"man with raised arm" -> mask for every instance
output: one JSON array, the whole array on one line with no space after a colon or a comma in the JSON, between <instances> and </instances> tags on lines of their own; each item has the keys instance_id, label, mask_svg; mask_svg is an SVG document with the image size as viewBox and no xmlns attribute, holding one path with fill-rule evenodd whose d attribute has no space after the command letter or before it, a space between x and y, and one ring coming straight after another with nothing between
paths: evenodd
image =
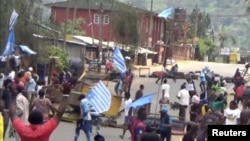
<instances>
[{"instance_id":1,"label":"man with raised arm","mask_svg":"<svg viewBox=\"0 0 250 141\"><path fill-rule=\"evenodd\" d=\"M16 98L18 94L17 90L15 86L11 85L10 88L11 96L11 100L9 110L10 119L11 119L13 126L20 137L22 141L49 141L50 136L55 129L58 125L63 114L67 106L68 99L69 95L63 95L63 97L60 105L55 116L49 120L45 123L43 121L43 115L40 111L36 110L30 112L28 119L29 123L29 125L25 124L16 114L16 108L17 110L16 102Z\"/></svg>"}]
</instances>

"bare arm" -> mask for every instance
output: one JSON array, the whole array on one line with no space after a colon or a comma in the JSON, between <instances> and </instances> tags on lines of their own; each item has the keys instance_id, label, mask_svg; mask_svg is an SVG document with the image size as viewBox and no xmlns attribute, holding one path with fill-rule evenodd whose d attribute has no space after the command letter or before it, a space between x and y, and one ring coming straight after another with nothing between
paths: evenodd
<instances>
[{"instance_id":1,"label":"bare arm","mask_svg":"<svg viewBox=\"0 0 250 141\"><path fill-rule=\"evenodd\" d=\"M59 122L65 111L68 104L68 99L69 95L63 95L63 97L61 101L60 105L55 116L53 117Z\"/></svg>"},{"instance_id":2,"label":"bare arm","mask_svg":"<svg viewBox=\"0 0 250 141\"><path fill-rule=\"evenodd\" d=\"M17 108L16 103L16 97L12 97L10 101L9 111L9 115L12 122L17 116L16 113Z\"/></svg>"}]
</instances>

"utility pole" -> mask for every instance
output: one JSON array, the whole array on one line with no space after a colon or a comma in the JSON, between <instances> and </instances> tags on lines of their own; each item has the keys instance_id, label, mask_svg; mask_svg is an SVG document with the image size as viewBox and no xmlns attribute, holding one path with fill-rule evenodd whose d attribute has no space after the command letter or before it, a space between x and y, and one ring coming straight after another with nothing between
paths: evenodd
<instances>
[{"instance_id":1,"label":"utility pole","mask_svg":"<svg viewBox=\"0 0 250 141\"><path fill-rule=\"evenodd\" d=\"M69 0L67 0L66 3L66 17L64 25L64 40L63 45L66 52L67 52L66 40L67 34L67 26L69 25L67 25L69 14Z\"/></svg>"},{"instance_id":2,"label":"utility pole","mask_svg":"<svg viewBox=\"0 0 250 141\"><path fill-rule=\"evenodd\" d=\"M92 36L91 34L92 38L92 43L94 46L94 32L93 23L94 25L92 18L91 10L90 7L89 0L87 0L88 10L89 18L91 22L91 32Z\"/></svg>"},{"instance_id":3,"label":"utility pole","mask_svg":"<svg viewBox=\"0 0 250 141\"><path fill-rule=\"evenodd\" d=\"M151 0L150 7L150 11L148 21L148 31L147 35L148 39L147 40L147 45L146 43L147 47L147 51L149 47L149 45L150 43L148 42L152 42L152 37L151 36L152 32L150 31L152 31L151 27L151 23L153 18L152 16L153 6L153 0ZM146 57L145 55L146 59L146 63L148 58L148 54L146 51Z\"/></svg>"},{"instance_id":4,"label":"utility pole","mask_svg":"<svg viewBox=\"0 0 250 141\"><path fill-rule=\"evenodd\" d=\"M196 10L195 21L195 26L194 37L196 38L197 37L198 27L198 15L199 13L198 6L196 3L195 12Z\"/></svg>"},{"instance_id":5,"label":"utility pole","mask_svg":"<svg viewBox=\"0 0 250 141\"><path fill-rule=\"evenodd\" d=\"M102 33L103 19L103 5L104 4L100 3L100 7L99 11L100 9L99 22L99 58L98 71L100 74L101 70L102 56Z\"/></svg>"}]
</instances>

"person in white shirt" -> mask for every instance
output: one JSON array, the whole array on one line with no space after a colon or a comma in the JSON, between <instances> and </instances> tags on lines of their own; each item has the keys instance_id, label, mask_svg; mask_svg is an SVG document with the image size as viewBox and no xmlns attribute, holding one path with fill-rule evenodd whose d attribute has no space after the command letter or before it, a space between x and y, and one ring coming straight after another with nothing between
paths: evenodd
<instances>
[{"instance_id":1,"label":"person in white shirt","mask_svg":"<svg viewBox=\"0 0 250 141\"><path fill-rule=\"evenodd\" d=\"M186 117L186 110L188 106L190 103L190 96L188 90L186 88L186 83L185 83L181 85L181 90L178 92L177 97L179 100L180 107L179 108L179 120L184 121L185 121Z\"/></svg>"},{"instance_id":2,"label":"person in white shirt","mask_svg":"<svg viewBox=\"0 0 250 141\"><path fill-rule=\"evenodd\" d=\"M170 86L167 82L167 79L164 79L162 86L161 85L162 91L162 99L166 98L167 99L169 100L170 96L169 92L170 94Z\"/></svg>"},{"instance_id":3,"label":"person in white shirt","mask_svg":"<svg viewBox=\"0 0 250 141\"><path fill-rule=\"evenodd\" d=\"M225 123L225 125L237 125L239 122L241 111L238 107L237 103L235 101L231 101L229 106L224 112L224 117L226 118Z\"/></svg>"},{"instance_id":4,"label":"person in white shirt","mask_svg":"<svg viewBox=\"0 0 250 141\"><path fill-rule=\"evenodd\" d=\"M192 79L193 78L188 78L187 81L187 89L189 92L190 98L191 98L196 94L196 90L195 85Z\"/></svg>"},{"instance_id":5,"label":"person in white shirt","mask_svg":"<svg viewBox=\"0 0 250 141\"><path fill-rule=\"evenodd\" d=\"M122 139L123 139L125 135L126 131L126 130L130 129L132 116L132 111L130 107L130 105L131 105L133 101L130 97L130 93L128 92L125 93L124 105L124 109L119 112L119 115L122 111L123 112L125 113L124 117L125 116L124 122L124 126L122 135L118 136Z\"/></svg>"},{"instance_id":6,"label":"person in white shirt","mask_svg":"<svg viewBox=\"0 0 250 141\"><path fill-rule=\"evenodd\" d=\"M11 89L11 93L18 93L16 99L16 103L17 109L16 114L24 123L28 125L29 124L28 120L29 112L29 103L27 99L22 93L24 89L23 87L18 85L16 86L13 85ZM20 138L17 133L16 135L15 133L16 141L20 141Z\"/></svg>"},{"instance_id":7,"label":"person in white shirt","mask_svg":"<svg viewBox=\"0 0 250 141\"><path fill-rule=\"evenodd\" d=\"M3 83L5 79L5 77L4 73L0 73L0 90L4 89L3 88Z\"/></svg>"}]
</instances>

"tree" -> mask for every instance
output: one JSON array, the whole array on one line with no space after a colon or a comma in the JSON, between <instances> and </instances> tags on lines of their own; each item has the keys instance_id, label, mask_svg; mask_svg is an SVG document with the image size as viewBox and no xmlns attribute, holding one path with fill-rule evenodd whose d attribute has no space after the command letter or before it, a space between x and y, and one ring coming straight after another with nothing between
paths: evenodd
<instances>
[{"instance_id":1,"label":"tree","mask_svg":"<svg viewBox=\"0 0 250 141\"><path fill-rule=\"evenodd\" d=\"M201 38L200 40L199 38L198 46L199 48L200 56L205 56L209 55L214 51L216 47L210 38Z\"/></svg>"},{"instance_id":2,"label":"tree","mask_svg":"<svg viewBox=\"0 0 250 141\"><path fill-rule=\"evenodd\" d=\"M190 16L189 17L189 24L188 37L192 39L194 38L196 30L195 32L196 21L197 23L197 37L202 38L207 36L207 30L211 28L211 19L210 15L204 12L201 12L199 8L194 8ZM198 16L198 17L195 16L199 15Z\"/></svg>"},{"instance_id":3,"label":"tree","mask_svg":"<svg viewBox=\"0 0 250 141\"><path fill-rule=\"evenodd\" d=\"M67 52L61 47L57 46L53 46L54 45L50 46L46 46L42 48L39 48L37 52L38 52L37 61L36 59L37 63L45 64L49 63L50 59L50 57L58 57L57 61L56 62L56 67L58 70L62 70L64 68L68 66L67 56L68 56Z\"/></svg>"},{"instance_id":4,"label":"tree","mask_svg":"<svg viewBox=\"0 0 250 141\"><path fill-rule=\"evenodd\" d=\"M13 0L1 0L0 9L0 36L3 38L0 38L0 42L1 50L5 47L8 34L9 19L12 12L14 8L18 14L19 14L15 28L15 43L18 44L24 44L32 48L35 44L32 33L33 34L36 30L36 26L33 25L33 23L39 21L39 17L42 17L38 14L42 14L37 4L38 1L32 0L24 0L20 1L16 0L12 1Z\"/></svg>"},{"instance_id":5,"label":"tree","mask_svg":"<svg viewBox=\"0 0 250 141\"><path fill-rule=\"evenodd\" d=\"M236 43L236 38L235 40L234 36L231 35L225 31L223 27L222 28L219 34L217 35L220 42L220 48L224 48L225 43L228 41L230 41L234 46Z\"/></svg>"},{"instance_id":6,"label":"tree","mask_svg":"<svg viewBox=\"0 0 250 141\"><path fill-rule=\"evenodd\" d=\"M132 45L136 46L138 44L139 40L139 20L140 14L135 10L126 6L117 6L115 9L115 13L114 11L112 17L111 21L112 21L114 35L117 37L117 41L125 45Z\"/></svg>"},{"instance_id":7,"label":"tree","mask_svg":"<svg viewBox=\"0 0 250 141\"><path fill-rule=\"evenodd\" d=\"M148 4L146 0L131 0L131 5L144 9L148 9Z\"/></svg>"},{"instance_id":8,"label":"tree","mask_svg":"<svg viewBox=\"0 0 250 141\"><path fill-rule=\"evenodd\" d=\"M66 34L79 35L84 35L85 33L82 28L83 23L84 25L84 20L81 18L73 20L67 20L67 24L66 22L60 23L59 22L58 29L60 31L62 32L60 33L64 33L64 27L66 23L67 27L66 30L67 28Z\"/></svg>"}]
</instances>

